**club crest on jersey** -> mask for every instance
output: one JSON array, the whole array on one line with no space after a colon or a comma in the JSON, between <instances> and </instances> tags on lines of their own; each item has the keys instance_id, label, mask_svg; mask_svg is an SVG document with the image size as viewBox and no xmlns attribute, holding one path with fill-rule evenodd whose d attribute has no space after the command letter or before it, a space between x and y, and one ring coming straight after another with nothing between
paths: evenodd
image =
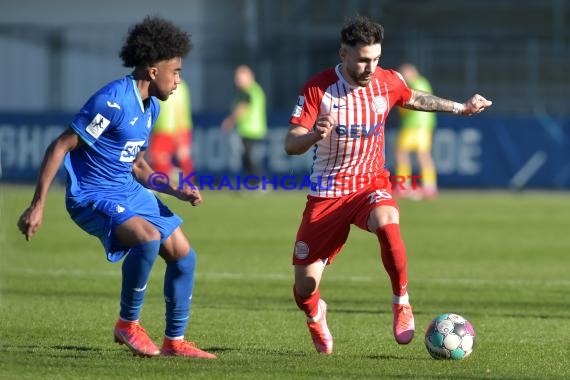
<instances>
[{"instance_id":1,"label":"club crest on jersey","mask_svg":"<svg viewBox=\"0 0 570 380\"><path fill-rule=\"evenodd\" d=\"M380 96L376 97L372 100L372 108L376 114L381 114L385 113L388 107L387 106L387 102L384 97Z\"/></svg>"},{"instance_id":2,"label":"club crest on jersey","mask_svg":"<svg viewBox=\"0 0 570 380\"><path fill-rule=\"evenodd\" d=\"M309 253L309 248L308 244L303 241L298 241L295 246L295 248L294 255L300 260L302 260L308 257Z\"/></svg>"},{"instance_id":3,"label":"club crest on jersey","mask_svg":"<svg viewBox=\"0 0 570 380\"><path fill-rule=\"evenodd\" d=\"M133 162L140 151L143 144L144 144L145 140L141 140L143 141L127 141L121 153L120 157L120 161L123 162Z\"/></svg>"},{"instance_id":4,"label":"club crest on jersey","mask_svg":"<svg viewBox=\"0 0 570 380\"><path fill-rule=\"evenodd\" d=\"M86 131L88 133L96 139L99 138L104 131L109 125L110 124L110 120L106 119L105 117L98 113L92 120L88 126L87 124Z\"/></svg>"},{"instance_id":5,"label":"club crest on jersey","mask_svg":"<svg viewBox=\"0 0 570 380\"><path fill-rule=\"evenodd\" d=\"M150 129L152 125L152 117L150 114L147 121L147 128Z\"/></svg>"},{"instance_id":6,"label":"club crest on jersey","mask_svg":"<svg viewBox=\"0 0 570 380\"><path fill-rule=\"evenodd\" d=\"M305 100L304 96L299 96L296 104L293 111L292 116L294 117L298 117L301 115Z\"/></svg>"}]
</instances>

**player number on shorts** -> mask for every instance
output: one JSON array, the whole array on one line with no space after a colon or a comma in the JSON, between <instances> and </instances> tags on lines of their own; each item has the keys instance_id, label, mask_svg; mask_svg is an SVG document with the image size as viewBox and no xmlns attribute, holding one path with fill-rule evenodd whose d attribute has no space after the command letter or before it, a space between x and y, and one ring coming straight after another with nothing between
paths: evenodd
<instances>
[{"instance_id":1,"label":"player number on shorts","mask_svg":"<svg viewBox=\"0 0 570 380\"><path fill-rule=\"evenodd\" d=\"M392 196L388 191L384 190L375 190L375 192L369 194L368 196L371 204L377 203L383 200L388 199L392 199Z\"/></svg>"}]
</instances>

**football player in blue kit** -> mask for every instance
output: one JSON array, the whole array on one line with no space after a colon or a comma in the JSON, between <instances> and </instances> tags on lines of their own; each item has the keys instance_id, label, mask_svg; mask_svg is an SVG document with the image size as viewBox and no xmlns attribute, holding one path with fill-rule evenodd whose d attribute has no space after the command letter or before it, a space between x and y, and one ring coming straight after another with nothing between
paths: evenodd
<instances>
[{"instance_id":1,"label":"football player in blue kit","mask_svg":"<svg viewBox=\"0 0 570 380\"><path fill-rule=\"evenodd\" d=\"M147 187L154 172L143 157L153 125L159 113L159 100L166 100L181 81L182 60L191 49L190 35L168 21L158 17L146 17L143 21L131 27L125 43L120 52L124 67L134 68L131 74L108 84L94 94L74 117L69 127L46 150L32 202L19 219L18 227L28 241L42 224L43 211L48 190L63 161L67 173L66 206L73 221L88 233L99 238L111 263L123 259L120 313L114 329L115 341L128 346L133 353L140 356L171 355L212 359L217 356L200 349L183 338L189 319L196 261L196 254L181 229L181 218L169 210ZM163 343L159 350L138 321L150 272L159 254L165 260L164 295L166 306L166 325ZM198 189L170 184L159 191L195 205L200 204L202 199Z\"/></svg>"}]
</instances>

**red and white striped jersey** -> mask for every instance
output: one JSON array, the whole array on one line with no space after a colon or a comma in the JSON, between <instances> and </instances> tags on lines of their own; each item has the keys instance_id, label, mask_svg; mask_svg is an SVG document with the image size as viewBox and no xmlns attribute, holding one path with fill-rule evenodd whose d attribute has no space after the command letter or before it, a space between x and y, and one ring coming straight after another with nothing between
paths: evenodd
<instances>
[{"instance_id":1,"label":"red and white striped jersey","mask_svg":"<svg viewBox=\"0 0 570 380\"><path fill-rule=\"evenodd\" d=\"M313 162L311 170L311 195L322 197L338 197L349 194L371 184L379 177L384 181L388 173L385 167L385 157L384 153L385 141L384 127L390 109L395 105L402 105L410 99L411 91L399 73L393 70L387 70L377 67L368 86L364 87L350 85L342 76L339 64L312 77L305 85L298 99L290 120L290 124L304 127L312 131L318 117L325 114L331 114L336 122L331 134L316 144L313 149Z\"/></svg>"}]
</instances>

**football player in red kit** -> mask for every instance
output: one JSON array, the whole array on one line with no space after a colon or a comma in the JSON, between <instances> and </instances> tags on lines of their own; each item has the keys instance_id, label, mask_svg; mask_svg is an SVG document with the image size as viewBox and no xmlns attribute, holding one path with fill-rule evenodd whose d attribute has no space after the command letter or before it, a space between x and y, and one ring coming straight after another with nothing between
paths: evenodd
<instances>
[{"instance_id":1,"label":"football player in red kit","mask_svg":"<svg viewBox=\"0 0 570 380\"><path fill-rule=\"evenodd\" d=\"M462 104L409 88L398 72L378 67L383 39L383 27L365 17L359 16L348 21L341 31L340 63L312 77L302 89L290 119L290 129L285 140L285 151L291 155L302 154L311 149L314 157L311 172L311 188L296 239L293 256L295 272L294 297L299 308L306 314L308 327L317 352L332 354L333 340L326 321L327 305L321 298L319 286L326 265L331 264L346 242L351 224L376 235L379 242L381 260L391 280L392 289L393 333L398 344L408 344L414 336L415 325L407 289L408 284L405 246L400 233L398 205L392 194L384 153L385 141L384 127L389 110L395 105L415 110L448 112L460 115L472 115L480 112L493 103L477 94Z\"/></svg>"}]
</instances>

